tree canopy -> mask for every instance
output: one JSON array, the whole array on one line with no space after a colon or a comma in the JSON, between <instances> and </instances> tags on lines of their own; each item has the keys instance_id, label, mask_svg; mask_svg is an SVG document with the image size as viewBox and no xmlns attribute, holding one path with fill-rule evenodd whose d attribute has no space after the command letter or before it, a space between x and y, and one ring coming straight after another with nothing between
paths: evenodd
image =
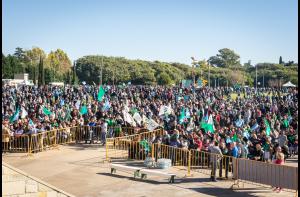
<instances>
[{"instance_id":1,"label":"tree canopy","mask_svg":"<svg viewBox=\"0 0 300 197\"><path fill-rule=\"evenodd\" d=\"M84 81L88 84L99 84L102 69L102 80L103 84L114 84L116 85L130 82L137 85L150 84L169 85L178 84L184 79L192 79L192 69L191 65L173 62L172 63L157 61L131 60L121 57L112 57L96 55L90 55L82 57L76 60L73 66L66 52L60 49L58 49L47 54L41 49L37 47L27 50L17 47L13 55L9 54L6 56L2 53L2 78L13 78L14 74L28 72L31 80L45 80L38 83L41 84L57 81L62 81L68 84L76 84ZM195 79L209 79L208 73L210 72L211 87L217 84L221 86L233 85L237 83L250 86L255 85L256 65L258 72L258 81L266 86L277 86L279 79L283 82L290 81L295 84L298 83L298 64L291 61L284 63L281 59L281 64L267 63L259 63L252 66L250 61L242 66L240 62L240 56L231 49L224 48L219 50L217 55L211 57L207 60L202 60L195 62Z\"/></svg>"}]
</instances>

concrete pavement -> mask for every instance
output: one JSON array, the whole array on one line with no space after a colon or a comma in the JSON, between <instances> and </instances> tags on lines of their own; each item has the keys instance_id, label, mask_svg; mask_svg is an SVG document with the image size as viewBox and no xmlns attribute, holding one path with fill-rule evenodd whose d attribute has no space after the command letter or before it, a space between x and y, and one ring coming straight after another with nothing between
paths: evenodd
<instances>
[{"instance_id":1,"label":"concrete pavement","mask_svg":"<svg viewBox=\"0 0 300 197\"><path fill-rule=\"evenodd\" d=\"M184 177L186 170L170 169L178 175L175 180L175 184L168 184L167 180L163 178L150 176L145 180L133 179L133 175L123 172L118 172L112 176L110 173L109 164L103 161L105 157L105 148L95 145L74 145L59 146L59 149L50 150L36 154L31 157L24 157L24 154L7 154L1 157L7 163L47 182L73 195L83 197L90 197L107 196L111 197L118 196L134 196L138 197L163 196L177 196L175 197L186 196L192 197L197 196L229 196L241 196L245 197L260 196L268 196L272 197L281 196L294 196L295 194L290 192L274 193L271 189L253 185L245 184L243 188L233 190L229 189L233 182L229 181L210 182L208 176L198 173L193 173L193 177ZM141 162L136 162L136 165L140 165Z\"/></svg>"}]
</instances>

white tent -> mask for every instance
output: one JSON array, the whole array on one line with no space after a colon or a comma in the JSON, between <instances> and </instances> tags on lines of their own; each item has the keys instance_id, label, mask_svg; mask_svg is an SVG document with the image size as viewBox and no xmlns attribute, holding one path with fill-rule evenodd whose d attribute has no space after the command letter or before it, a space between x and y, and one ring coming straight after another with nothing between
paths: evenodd
<instances>
[{"instance_id":1,"label":"white tent","mask_svg":"<svg viewBox=\"0 0 300 197\"><path fill-rule=\"evenodd\" d=\"M283 83L283 87L296 87L296 85L292 84L290 81L284 84Z\"/></svg>"}]
</instances>

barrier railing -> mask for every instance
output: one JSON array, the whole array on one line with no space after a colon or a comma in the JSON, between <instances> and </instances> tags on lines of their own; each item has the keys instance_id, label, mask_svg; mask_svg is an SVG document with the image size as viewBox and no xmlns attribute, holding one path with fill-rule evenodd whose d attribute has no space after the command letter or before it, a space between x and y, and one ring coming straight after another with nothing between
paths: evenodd
<instances>
[{"instance_id":1,"label":"barrier railing","mask_svg":"<svg viewBox=\"0 0 300 197\"><path fill-rule=\"evenodd\" d=\"M29 151L29 136L27 135L22 135L10 136L6 134L3 134L2 137L2 152L19 152L28 153Z\"/></svg>"},{"instance_id":2,"label":"barrier railing","mask_svg":"<svg viewBox=\"0 0 300 197\"><path fill-rule=\"evenodd\" d=\"M171 159L172 166L183 168L181 167L187 168L188 174L190 174L190 156L191 158L190 151L187 149L179 148L166 145L158 143L154 144L152 144L152 156L155 160L156 161L161 158Z\"/></svg>"},{"instance_id":3,"label":"barrier railing","mask_svg":"<svg viewBox=\"0 0 300 197\"><path fill-rule=\"evenodd\" d=\"M121 137L111 138L106 138L106 160L111 161L112 158L124 158L124 151L129 151L130 146L133 146L129 143L126 142L131 142L135 141L138 142L142 140L151 141L149 140L158 135L162 135L164 131L160 128L152 131L149 131L137 134L130 135ZM119 155L121 154L122 156Z\"/></svg>"},{"instance_id":4,"label":"barrier railing","mask_svg":"<svg viewBox=\"0 0 300 197\"><path fill-rule=\"evenodd\" d=\"M211 170L217 169L216 170L216 174L215 176L219 178L235 178L236 173L234 173L234 169L236 169L236 158L235 158L231 156L223 155L222 157L216 154L211 153L203 151L195 150L191 149L193 150L190 150L191 154L191 165L190 167L192 171L199 172L205 174L211 175Z\"/></svg>"},{"instance_id":5,"label":"barrier railing","mask_svg":"<svg viewBox=\"0 0 300 197\"><path fill-rule=\"evenodd\" d=\"M86 142L97 141L97 142L101 140L101 126L95 126L94 127L88 126L78 126L76 127L72 127L47 131L41 132L43 133L31 134L27 135L27 134L11 136L8 134L2 134L2 152L14 152L35 153L43 151L48 148L55 147L60 144L66 144L75 142L76 143ZM126 127L121 128L119 127L109 127L106 137L110 137L115 136L114 132L117 128L119 132L120 131L124 130L125 134L132 134L128 138L132 139L140 134L133 134L136 132L134 128ZM114 131L111 134L110 131Z\"/></svg>"},{"instance_id":6,"label":"barrier railing","mask_svg":"<svg viewBox=\"0 0 300 197\"><path fill-rule=\"evenodd\" d=\"M252 160L245 159L239 158L241 159L237 159L237 184L239 187L239 182L249 182L252 184L257 184L268 185L274 187L279 187L290 190L296 190L296 195L298 191L298 167L288 166L284 165L280 165Z\"/></svg>"},{"instance_id":7,"label":"barrier railing","mask_svg":"<svg viewBox=\"0 0 300 197\"><path fill-rule=\"evenodd\" d=\"M147 148L141 144L140 138L132 140L127 136L126 138L119 138L118 140L112 139L107 139L106 144L107 158L110 162L114 159L125 159L144 160L147 156L151 156L156 161L161 158L166 158L171 160L173 167L182 169L183 167L187 172L187 176L191 175L191 172L197 172L209 175L213 178L226 178L229 180L234 181L232 186L237 185L239 186L239 182L250 182L254 184L258 183L275 187L281 187L285 189L294 190L298 191L298 168L294 167L272 164L229 156L216 154L203 151L179 148L157 143L151 145Z\"/></svg>"}]
</instances>

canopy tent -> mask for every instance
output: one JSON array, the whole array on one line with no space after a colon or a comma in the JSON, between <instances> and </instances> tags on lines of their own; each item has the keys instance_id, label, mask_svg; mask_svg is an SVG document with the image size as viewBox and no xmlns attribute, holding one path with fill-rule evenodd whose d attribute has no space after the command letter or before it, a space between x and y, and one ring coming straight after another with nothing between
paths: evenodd
<instances>
[{"instance_id":1,"label":"canopy tent","mask_svg":"<svg viewBox=\"0 0 300 197\"><path fill-rule=\"evenodd\" d=\"M284 87L296 87L296 85L292 84L290 81L282 85Z\"/></svg>"}]
</instances>

